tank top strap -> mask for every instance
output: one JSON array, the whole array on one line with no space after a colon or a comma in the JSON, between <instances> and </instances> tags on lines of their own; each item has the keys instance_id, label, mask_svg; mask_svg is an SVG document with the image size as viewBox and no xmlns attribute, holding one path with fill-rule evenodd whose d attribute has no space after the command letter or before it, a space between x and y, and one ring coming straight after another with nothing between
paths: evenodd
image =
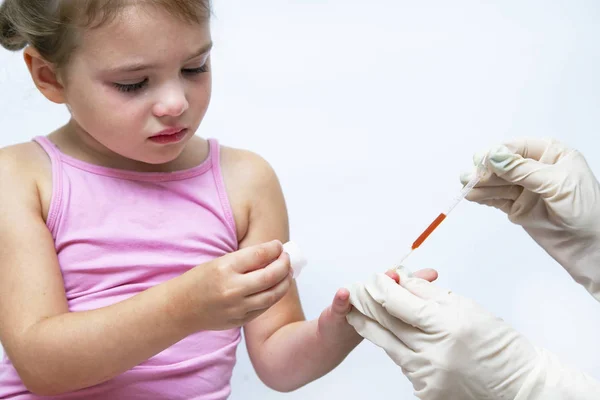
<instances>
[{"instance_id":1,"label":"tank top strap","mask_svg":"<svg viewBox=\"0 0 600 400\"><path fill-rule=\"evenodd\" d=\"M211 161L210 161L217 190L228 227L233 235L237 238L237 231L232 209L226 189L221 167L221 148L217 139L213 138L208 138L209 146L209 154Z\"/></svg>"},{"instance_id":2,"label":"tank top strap","mask_svg":"<svg viewBox=\"0 0 600 400\"><path fill-rule=\"evenodd\" d=\"M36 136L33 140L41 146L48 155L53 162L54 160L55 159L60 160L61 156L60 152L56 146L45 136Z\"/></svg>"},{"instance_id":3,"label":"tank top strap","mask_svg":"<svg viewBox=\"0 0 600 400\"><path fill-rule=\"evenodd\" d=\"M217 138L208 138L209 148L209 154L213 168L220 168L220 145Z\"/></svg>"},{"instance_id":4,"label":"tank top strap","mask_svg":"<svg viewBox=\"0 0 600 400\"><path fill-rule=\"evenodd\" d=\"M47 154L51 162L52 190L51 201L46 224L51 233L55 238L57 223L61 213L65 190L65 186L63 176L63 170L61 153L55 145L45 136L36 136L33 140L42 147L42 148Z\"/></svg>"}]
</instances>

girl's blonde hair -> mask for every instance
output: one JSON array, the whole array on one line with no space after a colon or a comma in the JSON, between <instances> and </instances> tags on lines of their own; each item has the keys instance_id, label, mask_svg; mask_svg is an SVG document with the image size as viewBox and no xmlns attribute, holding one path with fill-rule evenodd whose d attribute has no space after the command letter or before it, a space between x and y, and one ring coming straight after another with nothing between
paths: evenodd
<instances>
[{"instance_id":1,"label":"girl's blonde hair","mask_svg":"<svg viewBox=\"0 0 600 400\"><path fill-rule=\"evenodd\" d=\"M59 68L63 67L69 60L70 56L77 47L78 41L77 33L81 29L98 27L115 18L125 6L141 4L161 8L183 21L193 23L204 23L210 18L210 0L5 0L0 7L0 45L9 50L15 51L20 50L29 45L36 49L44 59Z\"/></svg>"}]
</instances>

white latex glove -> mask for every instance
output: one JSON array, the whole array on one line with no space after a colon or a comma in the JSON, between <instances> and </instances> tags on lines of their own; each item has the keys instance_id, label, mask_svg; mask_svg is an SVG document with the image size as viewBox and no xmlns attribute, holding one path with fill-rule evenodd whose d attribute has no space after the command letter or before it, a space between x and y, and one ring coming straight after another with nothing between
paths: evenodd
<instances>
[{"instance_id":1,"label":"white latex glove","mask_svg":"<svg viewBox=\"0 0 600 400\"><path fill-rule=\"evenodd\" d=\"M505 212L513 223L521 225L531 237L567 270L569 274L600 302L600 185L583 157L579 152L553 140L539 139L519 139L478 154L473 159L477 166L486 153L488 166L493 174L479 183L467 196L468 200L495 207ZM463 185L469 180L471 173L461 175Z\"/></svg>"},{"instance_id":2,"label":"white latex glove","mask_svg":"<svg viewBox=\"0 0 600 400\"><path fill-rule=\"evenodd\" d=\"M354 307L347 317L348 322L365 338L385 350L412 383L417 397L424 400L559 400L596 400L600 398L600 384L584 374L566 369L551 355L545 351L537 348L503 321L483 309L474 302L419 278L410 278L399 285L386 275L378 274L365 285L358 284L349 289L351 302Z\"/></svg>"}]
</instances>

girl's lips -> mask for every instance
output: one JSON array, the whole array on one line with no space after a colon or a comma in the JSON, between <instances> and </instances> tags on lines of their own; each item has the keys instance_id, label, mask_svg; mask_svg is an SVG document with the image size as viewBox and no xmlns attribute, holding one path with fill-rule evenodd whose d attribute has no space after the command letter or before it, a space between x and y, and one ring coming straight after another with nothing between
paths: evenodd
<instances>
[{"instance_id":1,"label":"girl's lips","mask_svg":"<svg viewBox=\"0 0 600 400\"><path fill-rule=\"evenodd\" d=\"M185 136L187 132L187 129L169 129L149 138L153 142L161 144L169 144L178 142L182 140Z\"/></svg>"}]
</instances>

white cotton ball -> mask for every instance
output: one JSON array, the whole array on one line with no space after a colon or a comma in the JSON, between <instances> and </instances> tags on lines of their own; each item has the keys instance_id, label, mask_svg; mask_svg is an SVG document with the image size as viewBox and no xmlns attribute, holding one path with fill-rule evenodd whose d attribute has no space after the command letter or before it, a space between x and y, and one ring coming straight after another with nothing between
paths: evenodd
<instances>
[{"instance_id":1,"label":"white cotton ball","mask_svg":"<svg viewBox=\"0 0 600 400\"><path fill-rule=\"evenodd\" d=\"M298 277L300 273L307 263L307 259L305 257L297 244L293 241L289 241L283 245L283 251L289 255L294 278Z\"/></svg>"}]
</instances>

